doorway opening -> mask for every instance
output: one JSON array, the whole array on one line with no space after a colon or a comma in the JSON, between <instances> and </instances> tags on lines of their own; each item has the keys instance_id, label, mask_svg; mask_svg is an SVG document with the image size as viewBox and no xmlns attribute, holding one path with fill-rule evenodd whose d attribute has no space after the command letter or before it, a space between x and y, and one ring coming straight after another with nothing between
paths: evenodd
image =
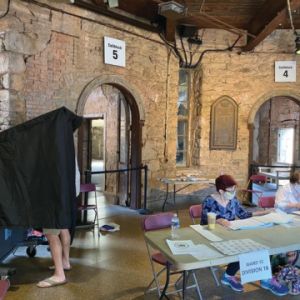
<instances>
[{"instance_id":1,"label":"doorway opening","mask_svg":"<svg viewBox=\"0 0 300 300\"><path fill-rule=\"evenodd\" d=\"M300 141L299 137L300 133L300 103L295 99L285 96L278 96L269 99L261 105L256 114L254 119L252 137L252 157L250 157L250 161L260 165L286 165L299 164L300 160L300 154L299 145Z\"/></svg>"},{"instance_id":2,"label":"doorway opening","mask_svg":"<svg viewBox=\"0 0 300 300\"><path fill-rule=\"evenodd\" d=\"M79 160L79 164L82 172L88 174L90 170L90 178L84 178L83 180L92 182L96 184L98 190L102 191L109 196L113 196L113 203L134 208L140 208L141 202L141 170L130 170L141 166L141 146L141 125L139 111L138 107L131 93L123 87L115 84L100 84L102 85L93 86L86 98L82 107L82 115L85 119L80 129L78 138ZM100 171L106 171L100 175L96 173Z\"/></svg>"}]
</instances>

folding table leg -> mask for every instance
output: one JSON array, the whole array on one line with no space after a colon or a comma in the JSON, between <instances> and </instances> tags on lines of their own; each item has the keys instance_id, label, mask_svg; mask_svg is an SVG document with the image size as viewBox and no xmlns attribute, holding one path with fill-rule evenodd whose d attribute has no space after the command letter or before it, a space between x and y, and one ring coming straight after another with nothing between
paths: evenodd
<instances>
[{"instance_id":1,"label":"folding table leg","mask_svg":"<svg viewBox=\"0 0 300 300\"><path fill-rule=\"evenodd\" d=\"M166 280L164 288L159 299L161 300L164 296L166 299L170 299L169 298L166 294L167 289L169 284L170 274L170 264L168 261L166 264Z\"/></svg>"}]
</instances>

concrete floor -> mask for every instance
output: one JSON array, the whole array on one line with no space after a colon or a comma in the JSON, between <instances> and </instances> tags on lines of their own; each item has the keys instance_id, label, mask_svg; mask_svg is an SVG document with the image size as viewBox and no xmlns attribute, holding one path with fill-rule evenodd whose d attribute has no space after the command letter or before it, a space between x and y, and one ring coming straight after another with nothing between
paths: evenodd
<instances>
[{"instance_id":1,"label":"concrete floor","mask_svg":"<svg viewBox=\"0 0 300 300\"><path fill-rule=\"evenodd\" d=\"M46 300L71 300L75 299L94 300L144 300L158 299L155 293L144 295L145 288L151 279L151 271L140 223L142 216L136 212L126 208L109 204L104 197L99 197L99 210L100 226L108 222L114 222L120 225L122 229L118 232L99 235L95 232L81 229L77 231L71 250L71 258L72 270L67 273L68 284L62 286L46 289L35 287L38 281L52 275L48 268L51 264L51 258L46 246L38 246L36 258L27 258L24 247L20 247L14 256L10 255L4 263L17 268L17 274L10 279L12 285L5 300L35 300L39 299ZM216 287L210 273L207 269L197 271L197 276L204 299L225 299L230 300L241 299L245 300L262 299L273 299L278 298L269 292L260 288L258 284L247 284L245 293L239 294L226 287ZM179 215L183 226L187 226L191 223L186 209L181 209ZM193 291L189 291L187 299L198 299ZM300 299L300 296L285 296L280 299ZM170 299L179 299L179 296L170 296Z\"/></svg>"}]
</instances>

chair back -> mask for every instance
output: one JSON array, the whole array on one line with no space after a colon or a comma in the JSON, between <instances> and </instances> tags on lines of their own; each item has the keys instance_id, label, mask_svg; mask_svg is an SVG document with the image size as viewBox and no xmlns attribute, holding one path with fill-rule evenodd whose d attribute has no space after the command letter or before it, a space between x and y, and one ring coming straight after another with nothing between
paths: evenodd
<instances>
[{"instance_id":1,"label":"chair back","mask_svg":"<svg viewBox=\"0 0 300 300\"><path fill-rule=\"evenodd\" d=\"M157 230L167 228L171 226L171 222L173 215L173 213L171 212L168 212L164 213L160 213L147 216L143 221L142 226L143 224L143 229L146 233L146 231Z\"/></svg>"},{"instance_id":2,"label":"chair back","mask_svg":"<svg viewBox=\"0 0 300 300\"><path fill-rule=\"evenodd\" d=\"M80 191L81 193L86 192L96 191L96 187L95 184L90 183L86 183L84 184L80 184Z\"/></svg>"},{"instance_id":3,"label":"chair back","mask_svg":"<svg viewBox=\"0 0 300 300\"><path fill-rule=\"evenodd\" d=\"M267 182L267 177L265 175L257 174L256 175L252 175L249 179L249 181L253 182L251 183L263 184Z\"/></svg>"},{"instance_id":4,"label":"chair back","mask_svg":"<svg viewBox=\"0 0 300 300\"><path fill-rule=\"evenodd\" d=\"M275 204L275 196L264 196L260 197L258 202L258 206L262 208L273 208Z\"/></svg>"},{"instance_id":5,"label":"chair back","mask_svg":"<svg viewBox=\"0 0 300 300\"><path fill-rule=\"evenodd\" d=\"M193 222L194 223L195 223L195 219L198 218L200 219L201 218L202 210L202 204L196 204L198 205L194 205L190 206L189 211L190 216Z\"/></svg>"}]
</instances>

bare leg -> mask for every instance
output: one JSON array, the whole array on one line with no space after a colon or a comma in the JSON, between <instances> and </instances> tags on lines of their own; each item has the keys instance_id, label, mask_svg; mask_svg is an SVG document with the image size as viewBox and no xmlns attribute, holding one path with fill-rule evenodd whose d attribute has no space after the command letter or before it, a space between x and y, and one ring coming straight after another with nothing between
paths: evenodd
<instances>
[{"instance_id":1,"label":"bare leg","mask_svg":"<svg viewBox=\"0 0 300 300\"><path fill-rule=\"evenodd\" d=\"M66 280L63 267L62 254L62 246L61 241L58 235L50 234L46 234L47 239L49 243L50 249L55 268L54 273L49 279L53 281L58 283L63 282ZM46 287L50 286L50 284L44 280L38 283L39 288L40 287Z\"/></svg>"},{"instance_id":2,"label":"bare leg","mask_svg":"<svg viewBox=\"0 0 300 300\"><path fill-rule=\"evenodd\" d=\"M70 251L70 242L71 238L70 237L70 233L68 229L62 229L60 233L60 237L62 248L62 262L63 268L68 269L70 269L69 253Z\"/></svg>"}]
</instances>

